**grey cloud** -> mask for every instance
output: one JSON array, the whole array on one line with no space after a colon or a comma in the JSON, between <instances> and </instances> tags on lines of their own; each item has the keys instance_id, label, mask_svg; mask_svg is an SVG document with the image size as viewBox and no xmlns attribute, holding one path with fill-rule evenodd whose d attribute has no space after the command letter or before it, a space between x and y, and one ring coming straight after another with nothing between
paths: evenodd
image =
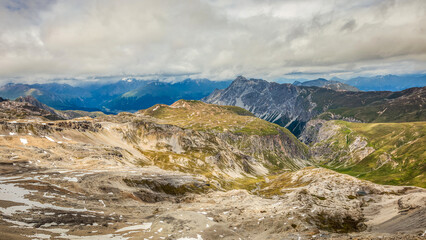
<instances>
[{"instance_id":1,"label":"grey cloud","mask_svg":"<svg viewBox=\"0 0 426 240\"><path fill-rule=\"evenodd\" d=\"M347 30L345 31L350 31L354 30L354 29L356 26L356 21L354 19L350 19L352 20L347 21L341 28L342 31Z\"/></svg>"},{"instance_id":2,"label":"grey cloud","mask_svg":"<svg viewBox=\"0 0 426 240\"><path fill-rule=\"evenodd\" d=\"M101 1L89 0L58 0L16 1L0 0L0 81L15 79L83 78L93 76L127 75L154 76L171 76L180 74L215 79L230 79L239 74L274 79L293 72L334 74L373 74L377 72L401 73L426 70L426 35L424 23L426 19L426 1L420 0L371 1L367 0L354 1L302 0L267 1L245 0L230 1L224 0L161 0L128 0L124 1L106 0Z\"/></svg>"}]
</instances>

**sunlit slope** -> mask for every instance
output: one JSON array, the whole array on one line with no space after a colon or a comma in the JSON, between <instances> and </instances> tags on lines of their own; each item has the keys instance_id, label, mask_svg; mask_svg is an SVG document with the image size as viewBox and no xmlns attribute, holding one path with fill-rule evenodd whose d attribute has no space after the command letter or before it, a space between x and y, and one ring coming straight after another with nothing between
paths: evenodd
<instances>
[{"instance_id":1,"label":"sunlit slope","mask_svg":"<svg viewBox=\"0 0 426 240\"><path fill-rule=\"evenodd\" d=\"M426 178L425 174L426 170L426 122L394 123L356 123L340 121L330 121L324 123L318 134L322 139L317 138L316 142L311 145L315 156L320 159L321 163L330 168L364 179L370 180L376 183L398 185L413 185L426 187Z\"/></svg>"},{"instance_id":2,"label":"sunlit slope","mask_svg":"<svg viewBox=\"0 0 426 240\"><path fill-rule=\"evenodd\" d=\"M176 125L183 128L188 128L196 130L210 130L220 132L224 132L229 131L233 133L240 133L250 135L274 135L283 132L290 137L296 139L287 129L258 118L248 111L242 108L233 106L223 106L205 103L200 101L188 100L180 100L169 106L167 105L156 105L148 109L140 111L143 114L152 116L156 118L164 120L165 123Z\"/></svg>"}]
</instances>

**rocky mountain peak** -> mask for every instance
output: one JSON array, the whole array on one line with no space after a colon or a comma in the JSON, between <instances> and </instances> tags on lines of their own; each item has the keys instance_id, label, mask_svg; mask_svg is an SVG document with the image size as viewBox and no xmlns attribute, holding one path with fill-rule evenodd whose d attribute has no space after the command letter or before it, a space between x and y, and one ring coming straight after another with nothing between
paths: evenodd
<instances>
[{"instance_id":1,"label":"rocky mountain peak","mask_svg":"<svg viewBox=\"0 0 426 240\"><path fill-rule=\"evenodd\" d=\"M236 80L227 88L221 91L217 91L202 100L208 103L238 106L248 110L258 117L285 127L297 136L304 130L306 122L324 112L331 112L335 113L343 118L354 118L358 121L368 122L375 121L389 121L400 118L404 116L405 120L414 121L419 121L424 115L424 111L420 99L424 98L424 93L419 89L409 89L399 92L359 92L359 90L353 87L342 83L332 84L318 84L317 80L304 82L299 86L295 86L291 84L280 84L263 80L250 79L245 81ZM396 115L391 111L402 112L400 106L410 104L410 114ZM370 113L366 105L370 105L375 111ZM319 82L323 81L329 83L329 81L319 79ZM349 111L350 108L356 108L356 111L353 110ZM418 95L413 93L418 91Z\"/></svg>"},{"instance_id":2,"label":"rocky mountain peak","mask_svg":"<svg viewBox=\"0 0 426 240\"><path fill-rule=\"evenodd\" d=\"M237 77L234 81L238 81L236 82L240 81L244 81L242 82L247 81L248 81L248 79L241 75Z\"/></svg>"},{"instance_id":3,"label":"rocky mountain peak","mask_svg":"<svg viewBox=\"0 0 426 240\"><path fill-rule=\"evenodd\" d=\"M36 98L31 95L27 95L29 96L23 96L19 97L14 101L21 102L25 102L35 106L39 108L47 111L53 114L56 114L54 109L53 109L37 100Z\"/></svg>"},{"instance_id":4,"label":"rocky mountain peak","mask_svg":"<svg viewBox=\"0 0 426 240\"><path fill-rule=\"evenodd\" d=\"M36 104L41 104L36 98L31 95L27 95L29 96L23 96L19 97L14 101L21 102L27 102L33 104L33 103Z\"/></svg>"}]
</instances>

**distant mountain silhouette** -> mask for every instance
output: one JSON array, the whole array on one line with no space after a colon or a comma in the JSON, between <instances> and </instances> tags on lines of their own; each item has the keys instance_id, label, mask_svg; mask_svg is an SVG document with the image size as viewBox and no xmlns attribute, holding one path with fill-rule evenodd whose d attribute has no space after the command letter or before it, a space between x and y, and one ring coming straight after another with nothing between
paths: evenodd
<instances>
[{"instance_id":1,"label":"distant mountain silhouette","mask_svg":"<svg viewBox=\"0 0 426 240\"><path fill-rule=\"evenodd\" d=\"M14 99L27 96L32 96L42 103L59 110L101 111L108 113L126 111L135 111L149 107L158 103L170 104L180 99L198 100L208 95L216 89L226 88L230 83L230 81L212 81L205 79L187 79L183 81L172 83L155 80L145 81L126 78L118 82L103 84L99 83L82 86L72 86L68 84L49 83L43 84L34 84L8 83L0 88L0 97L8 99Z\"/></svg>"}]
</instances>

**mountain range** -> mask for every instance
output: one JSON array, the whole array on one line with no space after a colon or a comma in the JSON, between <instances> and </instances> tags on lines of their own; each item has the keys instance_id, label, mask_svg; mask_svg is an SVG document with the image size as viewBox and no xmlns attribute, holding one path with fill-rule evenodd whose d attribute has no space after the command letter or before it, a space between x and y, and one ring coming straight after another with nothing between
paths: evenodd
<instances>
[{"instance_id":1,"label":"mountain range","mask_svg":"<svg viewBox=\"0 0 426 240\"><path fill-rule=\"evenodd\" d=\"M298 86L312 86L325 88L337 91L360 91L359 89L350 85L337 81L332 80L328 80L321 78L319 78L319 79L301 82L297 81L294 82L293 85Z\"/></svg>"},{"instance_id":2,"label":"mountain range","mask_svg":"<svg viewBox=\"0 0 426 240\"><path fill-rule=\"evenodd\" d=\"M220 163L216 170L218 179L243 174L256 175L275 172L284 169L295 170L312 165L319 165L380 183L399 185L403 184L425 186L426 132L426 125L423 118L421 122L379 123L364 123L335 120L324 117L309 120L298 139L287 129L258 118L252 113L242 108L235 106L209 104L194 100L180 100L170 105L158 104L135 113L121 113L117 115L106 115L100 112L87 112L72 110L63 111L54 109L43 104L31 96L18 97L15 101L0 99L1 119L10 121L18 119L27 120L30 125L35 121L64 120L75 119L79 121L87 121L94 118L101 122L122 123L132 122L134 129L125 134L127 141L138 146L140 142L144 142L139 151L155 165L165 168L175 168L169 157L179 159L186 158L189 162L196 158L210 163L200 168L188 162L180 167L180 171L185 171L211 174L213 169L205 172L205 166ZM134 139L137 134L142 134L146 140ZM242 81L254 85L240 76L236 81ZM232 174L229 170L228 165L232 165ZM20 132L20 129L15 129L11 132ZM176 132L182 131L175 137Z\"/></svg>"},{"instance_id":3,"label":"mountain range","mask_svg":"<svg viewBox=\"0 0 426 240\"><path fill-rule=\"evenodd\" d=\"M199 100L211 93L213 90L226 88L230 83L230 81L212 81L204 79L198 80L187 79L187 80L174 83L158 82L151 82L133 90L131 90L113 99L104 105L110 111L116 112L123 111L136 111L142 109L148 108L156 104L171 104L180 99Z\"/></svg>"},{"instance_id":4,"label":"mountain range","mask_svg":"<svg viewBox=\"0 0 426 240\"><path fill-rule=\"evenodd\" d=\"M344 79L336 77L332 77L331 79L327 80L323 78L319 78L314 80L302 79L298 79L292 84L302 86L314 86L323 87L328 84L336 84L343 85L343 91L346 86L346 90L355 91L401 91L409 88L416 87L422 87L426 86L426 74L415 74L395 75L389 74L387 75L365 76L354 77L348 79ZM279 83L287 83L293 80L289 79L282 79L277 81ZM331 89L337 90L342 89L337 86L330 86Z\"/></svg>"},{"instance_id":5,"label":"mountain range","mask_svg":"<svg viewBox=\"0 0 426 240\"><path fill-rule=\"evenodd\" d=\"M397 92L384 91L374 92L365 92L337 91L320 87L297 86L290 84L281 84L258 79L248 79L239 75L228 88L215 91L203 100L208 103L223 105L232 105L241 107L247 109L258 117L266 120L286 127L297 136L301 134L307 122L312 119L319 116L328 118L364 122L388 122L421 121L426 119L426 109L425 105L426 97L426 87L418 88L412 88Z\"/></svg>"},{"instance_id":6,"label":"mountain range","mask_svg":"<svg viewBox=\"0 0 426 240\"><path fill-rule=\"evenodd\" d=\"M204 79L189 79L179 82L161 82L157 80L149 80L145 81L126 78L122 80L114 83L101 84L99 83L77 86L73 86L66 84L51 83L41 84L28 84L10 83L0 87L0 96L4 98L13 99L23 96L31 95L43 103L58 110L72 110L95 111L101 111L107 113L114 113L124 111L135 111L146 108L158 103L166 104L170 104L180 99L190 99L197 100L206 96L214 90L227 87L231 81L211 81Z\"/></svg>"},{"instance_id":7,"label":"mountain range","mask_svg":"<svg viewBox=\"0 0 426 240\"><path fill-rule=\"evenodd\" d=\"M338 114L327 112L309 120L298 138L285 128L257 117L251 111L235 106L210 104L194 100L179 100L170 105L158 104L143 110L115 114L91 113L73 110L62 111L51 108L30 95L13 100L0 99L0 195L1 233L6 232L12 240L21 236L75 238L127 238L142 239L151 237L181 239L241 239L315 239L320 233L335 239L372 239L397 232L400 239L421 239L425 227L424 218L426 198L425 160L426 125L422 114L422 122L378 123L361 123L336 120ZM368 105L374 102L406 104L412 110L424 104L412 94L425 99L420 87L398 92L362 92L336 91L324 88L272 83L239 77L226 89L218 92L235 93L241 87L244 94L235 95L238 103L243 102L251 90L258 101L267 102L267 91L276 90L277 98L282 98L289 93L299 101L313 99L318 103L316 95L341 100L349 96L357 96Z\"/></svg>"},{"instance_id":8,"label":"mountain range","mask_svg":"<svg viewBox=\"0 0 426 240\"><path fill-rule=\"evenodd\" d=\"M239 76L227 89L217 90L202 101L213 104L239 106L249 111L258 117L277 124L287 128L309 147L313 158L316 163L328 168L362 178L385 184L401 184L425 186L424 175L426 168L425 142L426 98L426 87L412 88L397 92L383 91L338 91L323 87L329 83L325 80L309 82L305 85L297 84L280 84L259 79L249 79Z\"/></svg>"},{"instance_id":9,"label":"mountain range","mask_svg":"<svg viewBox=\"0 0 426 240\"><path fill-rule=\"evenodd\" d=\"M124 111L134 112L141 109L148 108L158 103L165 104L170 104L180 99L198 100L207 96L216 89L223 89L229 86L232 81L212 81L205 79L188 79L176 82L164 82L156 80L139 80L132 78L124 78L118 82L106 83L92 83L73 86L66 84L53 83L35 84L9 83L0 88L0 97L11 99L15 99L19 97L31 95L44 104L59 110L101 111L105 113L116 113ZM330 81L322 78L300 82L296 80L292 85L303 87L319 87L339 91L351 91L355 92L364 91L397 91L406 89L412 87L422 87L426 85L426 75L422 74L400 76L392 75L368 77L359 77L345 80L334 77Z\"/></svg>"},{"instance_id":10,"label":"mountain range","mask_svg":"<svg viewBox=\"0 0 426 240\"><path fill-rule=\"evenodd\" d=\"M391 184L404 184L424 186L424 162L411 160L424 158L424 131L426 87L412 88L397 92L385 91L361 91L349 85L338 82L321 79L290 84L280 84L259 79L249 79L239 76L226 89L217 89L208 96L202 99L205 103L194 100L181 100L173 103L174 99L186 98L199 100L215 87L226 87L229 82L214 82L206 80L187 80L175 83L168 83L156 81L134 81L130 79L107 85L92 85L88 88L74 87L62 84L9 84L2 88L6 96L27 95L12 101L0 98L1 119L28 118L42 120L62 120L85 117L93 117L115 122L102 112L91 112L79 110L57 110L37 100L34 95L48 102L63 99L56 104L66 104L82 102L90 107L90 101L98 100L104 111L112 112L131 111L141 116L154 118L162 124L168 124L197 131L213 131L220 135L238 134L247 134L253 138L257 136L270 137L277 134L284 134L278 142L270 142L274 147L270 151L285 143L294 145L283 152L267 153L258 148L251 156L261 160L268 171L283 169L296 169L310 164L322 166L380 183ZM163 161L160 153L144 152L145 155L155 156L156 163ZM232 141L240 141L238 149L246 145L245 138L234 137ZM251 169L262 172L260 166L254 167L243 162L246 170ZM267 149L264 140L259 139L257 143ZM101 102L109 97L113 100ZM139 107L147 109L138 111ZM171 104L156 104L164 102ZM126 115L120 115L120 120ZM393 176L388 178L383 175Z\"/></svg>"},{"instance_id":11,"label":"mountain range","mask_svg":"<svg viewBox=\"0 0 426 240\"><path fill-rule=\"evenodd\" d=\"M341 82L355 87L363 91L401 91L409 88L418 87L422 87L426 86L426 74L417 74L397 75L393 75L381 75L369 77L357 77L346 80L344 80L337 78L333 78L330 80L336 80Z\"/></svg>"}]
</instances>

